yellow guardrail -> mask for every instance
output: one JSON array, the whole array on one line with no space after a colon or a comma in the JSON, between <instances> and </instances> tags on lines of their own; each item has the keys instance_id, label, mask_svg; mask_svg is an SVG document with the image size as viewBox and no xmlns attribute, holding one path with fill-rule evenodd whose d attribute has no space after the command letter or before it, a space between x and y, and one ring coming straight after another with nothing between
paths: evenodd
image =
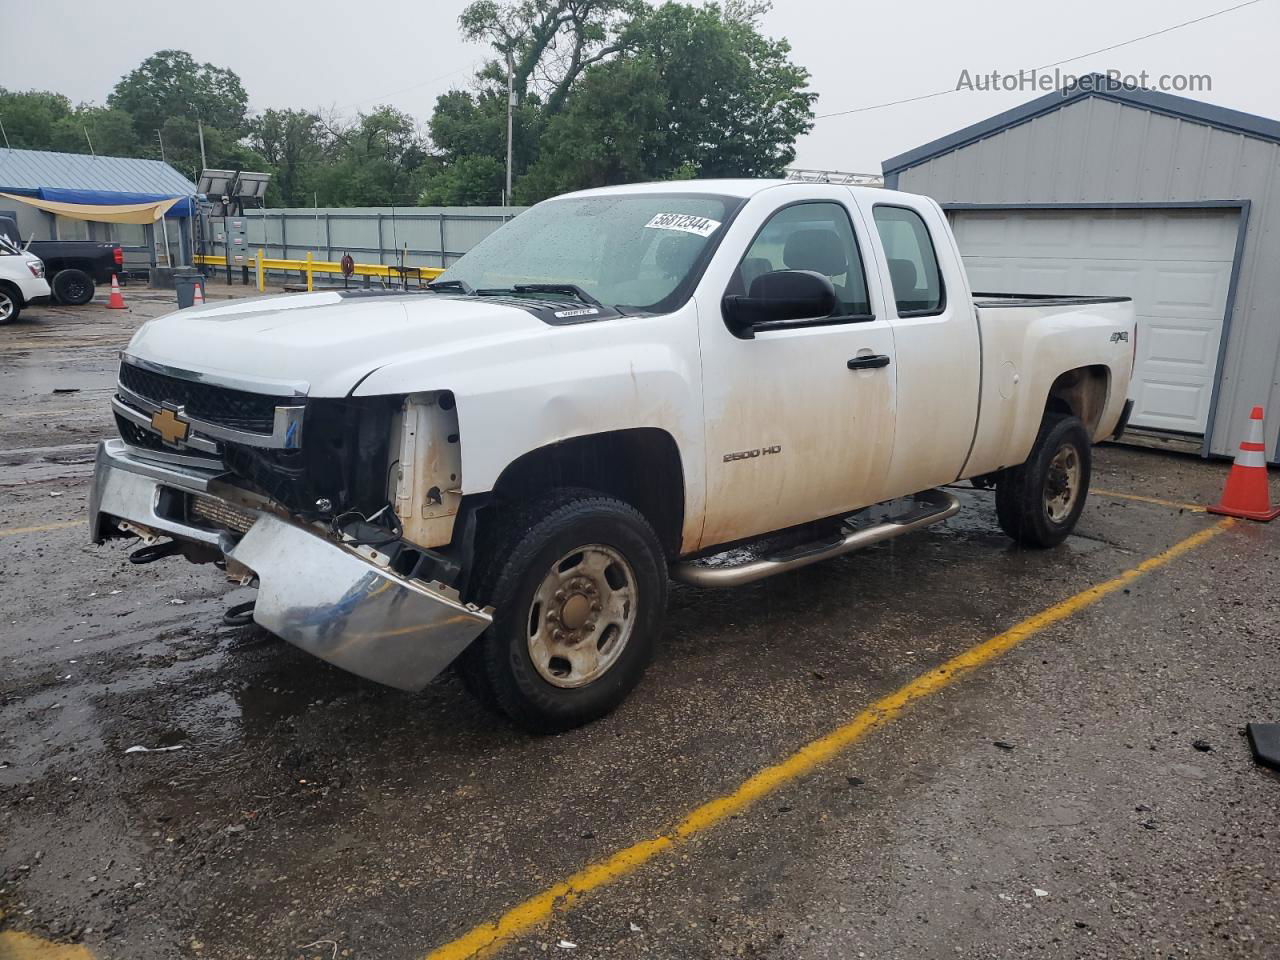
<instances>
[{"instance_id":1,"label":"yellow guardrail","mask_svg":"<svg viewBox=\"0 0 1280 960\"><path fill-rule=\"evenodd\" d=\"M265 272L271 270L301 273L305 276L308 290L313 290L313 277L314 273L342 274L341 262L314 260L310 253L303 259L266 258L264 250L259 249L258 256L247 258L236 266L255 270L257 277L257 286L260 291L265 290ZM369 264L355 263L352 276L373 277L395 283L403 279L399 265ZM410 267L410 278L420 275L423 280L433 279L444 272L444 268L426 267ZM226 258L221 256L195 255L192 259L196 265L226 267Z\"/></svg>"}]
</instances>

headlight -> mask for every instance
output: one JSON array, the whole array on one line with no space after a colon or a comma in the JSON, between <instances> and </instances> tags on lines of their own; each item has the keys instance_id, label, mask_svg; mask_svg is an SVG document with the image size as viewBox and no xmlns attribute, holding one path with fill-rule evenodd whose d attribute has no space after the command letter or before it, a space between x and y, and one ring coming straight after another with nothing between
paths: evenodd
<instances>
[{"instance_id":1,"label":"headlight","mask_svg":"<svg viewBox=\"0 0 1280 960\"><path fill-rule=\"evenodd\" d=\"M28 262L28 266L34 278L43 278L45 275L45 267L42 261L38 260L34 262Z\"/></svg>"}]
</instances>

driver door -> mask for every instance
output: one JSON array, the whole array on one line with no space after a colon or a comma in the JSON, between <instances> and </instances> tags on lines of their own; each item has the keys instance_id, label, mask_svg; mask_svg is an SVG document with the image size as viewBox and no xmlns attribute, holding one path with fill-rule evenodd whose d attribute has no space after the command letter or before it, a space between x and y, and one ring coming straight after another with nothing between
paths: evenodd
<instances>
[{"instance_id":1,"label":"driver door","mask_svg":"<svg viewBox=\"0 0 1280 960\"><path fill-rule=\"evenodd\" d=\"M830 198L777 206L778 191L769 191L749 203L734 223L735 231L745 231L746 253L712 289L718 298L699 301L706 427L707 494L702 549L846 512L882 500L894 443L896 402L893 331L883 313L876 271L864 268L862 252L871 248L865 225L847 190L830 186ZM839 300L832 316L757 325L750 338L733 334L723 321L718 296L749 293L754 278L775 270L812 270L829 277ZM768 209L752 212L752 207L768 198ZM726 242L722 249L743 247Z\"/></svg>"}]
</instances>

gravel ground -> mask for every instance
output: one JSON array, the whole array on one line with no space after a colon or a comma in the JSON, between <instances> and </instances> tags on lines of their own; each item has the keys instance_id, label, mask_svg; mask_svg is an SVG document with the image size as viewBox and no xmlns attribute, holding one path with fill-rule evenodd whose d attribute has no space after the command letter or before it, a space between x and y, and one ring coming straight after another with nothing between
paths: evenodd
<instances>
[{"instance_id":1,"label":"gravel ground","mask_svg":"<svg viewBox=\"0 0 1280 960\"><path fill-rule=\"evenodd\" d=\"M450 674L414 696L352 678L254 629L222 626L225 606L248 595L179 560L132 568L125 545L88 546L83 521L93 442L112 431L107 410L117 352L140 322L170 309L161 295L127 290L131 310L34 308L0 334L0 602L7 620L0 646L0 928L1 959L32 957L25 936L83 946L93 958L415 958L623 846L667 830L693 807L732 788L941 661L1215 523L1199 512L1094 494L1075 537L1053 552L1018 552L999 534L989 492L960 492L965 511L940 528L780 578L719 593L673 588L663 649L640 690L611 718L551 739L527 737L473 703ZM1253 765L1240 729L1250 720L1280 720L1277 638L1279 527L1241 523L927 699L817 771L597 893L505 949L504 955L832 958L1279 957L1280 777ZM1108 445L1097 450L1095 487L1112 492L1207 504L1220 490L1227 466Z\"/></svg>"}]
</instances>

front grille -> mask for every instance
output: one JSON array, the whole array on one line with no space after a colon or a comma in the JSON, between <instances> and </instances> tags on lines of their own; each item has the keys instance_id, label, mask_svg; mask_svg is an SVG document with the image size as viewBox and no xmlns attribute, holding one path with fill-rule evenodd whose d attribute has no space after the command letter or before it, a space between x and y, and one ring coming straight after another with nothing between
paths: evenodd
<instances>
[{"instance_id":1,"label":"front grille","mask_svg":"<svg viewBox=\"0 0 1280 960\"><path fill-rule=\"evenodd\" d=\"M165 445L159 435L143 428L116 413L115 418L119 434L125 443L138 448L155 451L174 450Z\"/></svg>"},{"instance_id":2,"label":"front grille","mask_svg":"<svg viewBox=\"0 0 1280 960\"><path fill-rule=\"evenodd\" d=\"M298 402L286 397L258 394L159 374L128 363L121 363L119 375L120 384L131 393L157 404L165 403L183 407L188 417L239 430L270 435L274 428L275 407Z\"/></svg>"}]
</instances>

